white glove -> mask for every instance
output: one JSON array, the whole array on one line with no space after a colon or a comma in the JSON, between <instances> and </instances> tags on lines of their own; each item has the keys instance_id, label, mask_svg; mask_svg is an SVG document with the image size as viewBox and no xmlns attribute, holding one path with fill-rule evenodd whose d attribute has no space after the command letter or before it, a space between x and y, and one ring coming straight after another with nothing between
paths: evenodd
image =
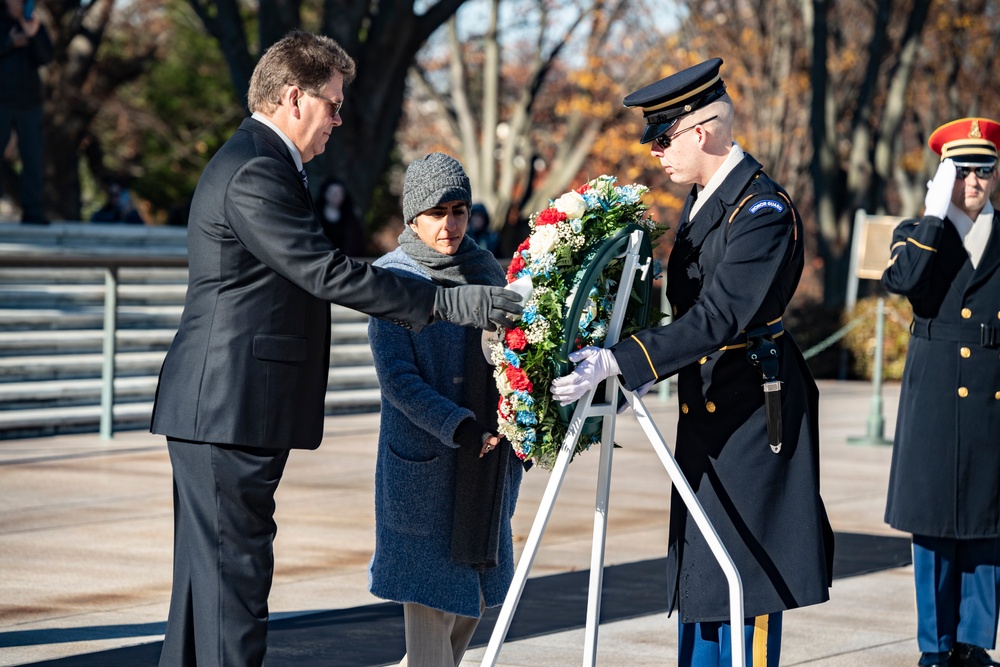
<instances>
[{"instance_id":1,"label":"white glove","mask_svg":"<svg viewBox=\"0 0 1000 667\"><path fill-rule=\"evenodd\" d=\"M550 392L556 401L565 406L578 400L589 390L594 389L601 381L620 373L619 367L612 351L608 349L592 346L588 346L569 355L569 360L578 364L573 372L563 377L553 380L550 387Z\"/></svg>"},{"instance_id":2,"label":"white glove","mask_svg":"<svg viewBox=\"0 0 1000 667\"><path fill-rule=\"evenodd\" d=\"M656 380L654 379L640 386L632 392L638 397L641 397L648 393L651 388L655 384ZM629 404L627 400L621 397L621 405L618 407L617 414L622 414Z\"/></svg>"},{"instance_id":3,"label":"white glove","mask_svg":"<svg viewBox=\"0 0 1000 667\"><path fill-rule=\"evenodd\" d=\"M956 168L952 159L948 158L940 162L934 177L927 184L928 189L925 198L925 216L934 216L943 220L947 217L956 179Z\"/></svg>"}]
</instances>

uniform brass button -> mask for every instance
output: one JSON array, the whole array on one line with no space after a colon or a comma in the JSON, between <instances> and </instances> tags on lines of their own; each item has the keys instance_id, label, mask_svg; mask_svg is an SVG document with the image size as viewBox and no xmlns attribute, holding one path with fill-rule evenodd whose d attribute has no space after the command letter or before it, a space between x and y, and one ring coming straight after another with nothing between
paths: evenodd
<instances>
[{"instance_id":1,"label":"uniform brass button","mask_svg":"<svg viewBox=\"0 0 1000 667\"><path fill-rule=\"evenodd\" d=\"M710 413L714 413L716 411L716 407L713 401L707 401L705 405L706 410Z\"/></svg>"},{"instance_id":2,"label":"uniform brass button","mask_svg":"<svg viewBox=\"0 0 1000 667\"><path fill-rule=\"evenodd\" d=\"M965 358L969 358L971 355L971 350L967 347L963 347L961 348L960 349L960 353L961 357Z\"/></svg>"},{"instance_id":3,"label":"uniform brass button","mask_svg":"<svg viewBox=\"0 0 1000 667\"><path fill-rule=\"evenodd\" d=\"M969 319L972 315L972 311L968 308L963 308L961 312L961 316L965 319Z\"/></svg>"},{"instance_id":4,"label":"uniform brass button","mask_svg":"<svg viewBox=\"0 0 1000 667\"><path fill-rule=\"evenodd\" d=\"M688 414L689 410L689 408L687 404L686 403L682 403L680 407L681 412L684 414Z\"/></svg>"},{"instance_id":5,"label":"uniform brass button","mask_svg":"<svg viewBox=\"0 0 1000 667\"><path fill-rule=\"evenodd\" d=\"M999 311L997 315L998 317L999 319L1000 317L1000 313Z\"/></svg>"},{"instance_id":6,"label":"uniform brass button","mask_svg":"<svg viewBox=\"0 0 1000 667\"><path fill-rule=\"evenodd\" d=\"M706 357L702 357L699 361L698 363L702 365L704 365L708 360L708 358Z\"/></svg>"},{"instance_id":7,"label":"uniform brass button","mask_svg":"<svg viewBox=\"0 0 1000 667\"><path fill-rule=\"evenodd\" d=\"M969 392L967 388L965 387L960 387L958 390L958 395L963 398L967 397Z\"/></svg>"},{"instance_id":8,"label":"uniform brass button","mask_svg":"<svg viewBox=\"0 0 1000 667\"><path fill-rule=\"evenodd\" d=\"M677 317L678 313L678 309L677 306L673 306L672 311L674 317Z\"/></svg>"},{"instance_id":9,"label":"uniform brass button","mask_svg":"<svg viewBox=\"0 0 1000 667\"><path fill-rule=\"evenodd\" d=\"M996 400L1000 400L1000 391L999 391L995 393L995 398Z\"/></svg>"}]
</instances>

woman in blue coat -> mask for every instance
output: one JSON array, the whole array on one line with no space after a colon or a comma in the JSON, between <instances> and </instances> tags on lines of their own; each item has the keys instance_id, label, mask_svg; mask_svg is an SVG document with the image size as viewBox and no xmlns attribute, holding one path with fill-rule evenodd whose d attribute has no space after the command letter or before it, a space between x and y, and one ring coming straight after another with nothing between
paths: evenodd
<instances>
[{"instance_id":1,"label":"woman in blue coat","mask_svg":"<svg viewBox=\"0 0 1000 667\"><path fill-rule=\"evenodd\" d=\"M997 146L1000 141L1000 124L984 118L965 118L945 124L930 135L929 145L942 159L926 196L924 218L904 220L894 232L890 262L881 280L889 291L906 296L912 304L914 317L902 385L890 476L886 521L896 529L912 533L921 667L986 667L995 665L984 649L995 647L1000 601L1000 255L1000 217L988 201L997 184Z\"/></svg>"},{"instance_id":2,"label":"woman in blue coat","mask_svg":"<svg viewBox=\"0 0 1000 667\"><path fill-rule=\"evenodd\" d=\"M418 333L372 318L369 333L382 394L382 407L375 482L376 545L369 572L369 589L375 596L404 603L407 654L402 663L411 667L441 667L459 664L485 607L501 605L514 574L511 522L523 469L507 443L496 436L498 391L480 345L480 331L441 321L427 326ZM399 248L376 261L377 266L442 285L471 284L504 285L504 272L493 256L465 235L471 204L470 183L458 161L438 152L412 163L406 171L403 198L404 229Z\"/></svg>"}]
</instances>

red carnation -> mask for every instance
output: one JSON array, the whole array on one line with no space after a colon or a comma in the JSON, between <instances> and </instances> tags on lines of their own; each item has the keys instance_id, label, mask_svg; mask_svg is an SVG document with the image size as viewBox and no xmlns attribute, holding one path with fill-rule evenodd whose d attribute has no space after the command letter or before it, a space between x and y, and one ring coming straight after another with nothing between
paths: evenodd
<instances>
[{"instance_id":1,"label":"red carnation","mask_svg":"<svg viewBox=\"0 0 1000 667\"><path fill-rule=\"evenodd\" d=\"M513 389L524 391L530 393L533 389L533 385L525 372L521 369L510 365L506 370L506 374L508 381Z\"/></svg>"},{"instance_id":2,"label":"red carnation","mask_svg":"<svg viewBox=\"0 0 1000 667\"><path fill-rule=\"evenodd\" d=\"M583 184L583 185L576 189L576 192L581 195L588 191L592 187L588 184Z\"/></svg>"},{"instance_id":3,"label":"red carnation","mask_svg":"<svg viewBox=\"0 0 1000 667\"><path fill-rule=\"evenodd\" d=\"M517 248L516 253L517 255L523 251L528 249L530 245L530 236L529 238L525 238Z\"/></svg>"},{"instance_id":4,"label":"red carnation","mask_svg":"<svg viewBox=\"0 0 1000 667\"><path fill-rule=\"evenodd\" d=\"M567 215L553 208L548 208L537 215L535 222L536 226L552 224L557 224L567 219Z\"/></svg>"},{"instance_id":5,"label":"red carnation","mask_svg":"<svg viewBox=\"0 0 1000 667\"><path fill-rule=\"evenodd\" d=\"M524 349L527 343L526 334L521 328L515 328L506 331L505 341L508 348L515 351L519 351Z\"/></svg>"},{"instance_id":6,"label":"red carnation","mask_svg":"<svg viewBox=\"0 0 1000 667\"><path fill-rule=\"evenodd\" d=\"M507 276L508 282L513 282L519 272L525 268L526 264L522 256L519 253L514 255L508 267Z\"/></svg>"}]
</instances>

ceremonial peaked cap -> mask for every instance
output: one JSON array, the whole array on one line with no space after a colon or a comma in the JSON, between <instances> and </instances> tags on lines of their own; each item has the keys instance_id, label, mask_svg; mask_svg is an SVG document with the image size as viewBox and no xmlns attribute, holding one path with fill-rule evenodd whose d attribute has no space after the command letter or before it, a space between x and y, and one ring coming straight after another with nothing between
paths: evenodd
<instances>
[{"instance_id":1,"label":"ceremonial peaked cap","mask_svg":"<svg viewBox=\"0 0 1000 667\"><path fill-rule=\"evenodd\" d=\"M726 92L726 87L720 76L719 71L724 61L720 58L714 58L678 72L629 94L622 103L627 107L638 107L642 110L647 123L640 142L645 145L669 130L677 123L679 118L720 98Z\"/></svg>"},{"instance_id":2,"label":"ceremonial peaked cap","mask_svg":"<svg viewBox=\"0 0 1000 667\"><path fill-rule=\"evenodd\" d=\"M941 160L951 158L959 166L993 165L997 162L1000 139L1000 123L986 118L963 118L945 124L937 128L929 137L928 144L933 151L941 156Z\"/></svg>"}]
</instances>

